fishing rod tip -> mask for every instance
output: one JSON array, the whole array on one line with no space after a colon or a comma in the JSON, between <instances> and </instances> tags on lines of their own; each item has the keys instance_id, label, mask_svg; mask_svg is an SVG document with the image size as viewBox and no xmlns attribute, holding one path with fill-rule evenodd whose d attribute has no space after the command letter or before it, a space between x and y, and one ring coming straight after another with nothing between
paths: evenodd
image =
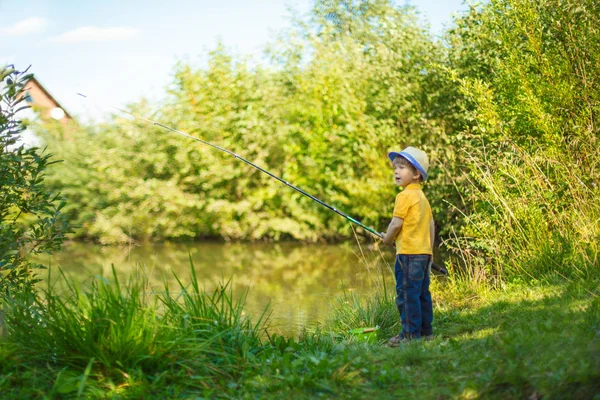
<instances>
[{"instance_id":1,"label":"fishing rod tip","mask_svg":"<svg viewBox=\"0 0 600 400\"><path fill-rule=\"evenodd\" d=\"M86 98L87 98L87 96L83 94L79 93L77 93L78 95L83 97Z\"/></svg>"}]
</instances>

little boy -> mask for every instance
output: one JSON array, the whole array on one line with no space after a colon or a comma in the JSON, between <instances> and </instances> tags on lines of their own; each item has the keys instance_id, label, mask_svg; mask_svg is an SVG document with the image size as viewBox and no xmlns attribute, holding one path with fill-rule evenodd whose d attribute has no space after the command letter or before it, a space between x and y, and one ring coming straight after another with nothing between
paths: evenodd
<instances>
[{"instance_id":1,"label":"little boy","mask_svg":"<svg viewBox=\"0 0 600 400\"><path fill-rule=\"evenodd\" d=\"M387 345L395 347L408 340L421 338L432 339L433 335L432 325L433 315L431 294L429 290L430 280L430 267L432 260L435 229L430 205L421 188L421 182L426 180L429 163L427 155L421 150L412 147L408 147L400 152L390 152L388 156L392 162L394 169L394 179L396 184L404 188L396 197L392 220L384 236L383 243L390 245L396 244L395 276L396 280L396 304L400 313L402 328L400 334L390 339Z\"/></svg>"}]
</instances>

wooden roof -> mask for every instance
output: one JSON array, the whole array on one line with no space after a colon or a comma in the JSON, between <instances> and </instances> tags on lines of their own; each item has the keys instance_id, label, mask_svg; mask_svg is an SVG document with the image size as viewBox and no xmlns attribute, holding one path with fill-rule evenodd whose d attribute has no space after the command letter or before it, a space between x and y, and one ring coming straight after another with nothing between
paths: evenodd
<instances>
[{"instance_id":1,"label":"wooden roof","mask_svg":"<svg viewBox=\"0 0 600 400\"><path fill-rule=\"evenodd\" d=\"M73 118L69 112L56 100L36 78L33 77L27 81L23 88L23 92L26 92L37 89L46 98L45 101L36 98L36 96L31 96L33 104L45 108L49 108L47 104L48 102L52 103L56 107L61 108L64 112L66 118L73 120Z\"/></svg>"}]
</instances>

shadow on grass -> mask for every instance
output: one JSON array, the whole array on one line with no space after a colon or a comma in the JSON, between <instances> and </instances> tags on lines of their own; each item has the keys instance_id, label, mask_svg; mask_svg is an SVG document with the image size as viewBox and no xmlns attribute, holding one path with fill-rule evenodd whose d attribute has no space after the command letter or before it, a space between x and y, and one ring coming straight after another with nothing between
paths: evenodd
<instances>
[{"instance_id":1,"label":"shadow on grass","mask_svg":"<svg viewBox=\"0 0 600 400\"><path fill-rule=\"evenodd\" d=\"M552 398L591 399L600 392L600 299L584 290L566 286L553 290L543 290L544 294L527 290L513 298L501 293L499 300L475 309L445 310L436 313L436 327L439 337L431 342L420 341L409 344L400 349L385 349L375 356L372 381L381 388L401 391L410 390L415 397L464 398Z\"/></svg>"}]
</instances>

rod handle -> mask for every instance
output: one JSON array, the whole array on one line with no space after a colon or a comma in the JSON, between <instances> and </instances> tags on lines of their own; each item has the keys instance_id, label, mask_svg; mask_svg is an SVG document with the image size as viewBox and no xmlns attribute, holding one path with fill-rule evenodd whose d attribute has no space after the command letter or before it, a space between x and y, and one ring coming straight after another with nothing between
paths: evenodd
<instances>
[{"instance_id":1,"label":"rod handle","mask_svg":"<svg viewBox=\"0 0 600 400\"><path fill-rule=\"evenodd\" d=\"M448 271L444 268L434 263L432 263L431 268L445 275L448 275Z\"/></svg>"}]
</instances>

